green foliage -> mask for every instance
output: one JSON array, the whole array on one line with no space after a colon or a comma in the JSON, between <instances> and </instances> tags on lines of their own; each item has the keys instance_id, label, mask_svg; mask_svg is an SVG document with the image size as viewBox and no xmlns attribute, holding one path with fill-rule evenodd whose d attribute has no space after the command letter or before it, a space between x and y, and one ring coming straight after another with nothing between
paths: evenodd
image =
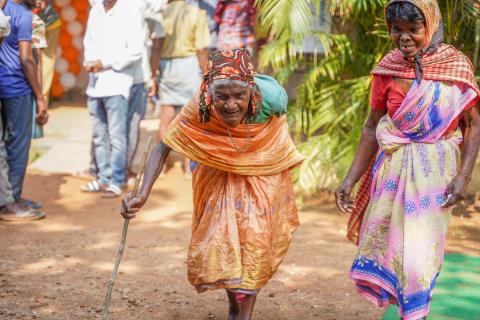
<instances>
[{"instance_id":1,"label":"green foliage","mask_svg":"<svg viewBox=\"0 0 480 320\"><path fill-rule=\"evenodd\" d=\"M296 173L297 185L307 193L314 192L320 189L332 189L346 173L355 153L365 119L368 114L371 79L369 73L382 57L393 48L384 21L384 7L388 0L337 0L327 2L332 16L332 33L312 32L310 26L314 14L318 11L322 0L256 0L259 11L261 26L273 34L273 40L260 51L260 67L269 67L273 69L278 80L285 84L295 76L304 75L296 90L296 99L291 105L289 111L289 121L293 136L306 160ZM471 57L475 48L475 21L479 16L480 0L439 0L445 25L445 39ZM301 45L305 38L313 35L317 37L325 49L325 55L304 55L301 51Z\"/></svg>"}]
</instances>

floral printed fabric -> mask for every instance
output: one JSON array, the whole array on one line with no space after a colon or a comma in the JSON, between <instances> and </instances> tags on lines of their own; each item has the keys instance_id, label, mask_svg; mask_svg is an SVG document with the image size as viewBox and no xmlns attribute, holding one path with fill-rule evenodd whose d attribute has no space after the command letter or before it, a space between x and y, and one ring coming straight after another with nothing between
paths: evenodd
<instances>
[{"instance_id":1,"label":"floral printed fabric","mask_svg":"<svg viewBox=\"0 0 480 320\"><path fill-rule=\"evenodd\" d=\"M43 49L47 47L46 36L45 25L45 21L41 20L39 16L35 14L33 14L32 25L32 48Z\"/></svg>"},{"instance_id":2,"label":"floral printed fabric","mask_svg":"<svg viewBox=\"0 0 480 320\"><path fill-rule=\"evenodd\" d=\"M431 294L442 265L448 221L451 210L442 207L446 200L445 189L455 176L460 162L460 145L462 138L460 130L444 135L450 124L477 96L475 89L469 88L462 92L458 86L445 84L441 82L422 80L421 84L413 84L402 105L392 117L386 115L380 122L377 128L377 137L381 150L372 170L372 183L370 191L370 201L360 231L359 250L352 267L351 275L360 293L380 306L386 307L390 304L397 304L399 308L399 315L406 320L414 320L426 316L429 311Z\"/></svg>"}]
</instances>

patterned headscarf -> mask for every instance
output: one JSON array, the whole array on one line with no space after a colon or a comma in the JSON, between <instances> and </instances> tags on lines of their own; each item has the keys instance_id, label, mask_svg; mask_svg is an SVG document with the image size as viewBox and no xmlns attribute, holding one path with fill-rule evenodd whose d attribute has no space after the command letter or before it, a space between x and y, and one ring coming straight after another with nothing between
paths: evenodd
<instances>
[{"instance_id":1,"label":"patterned headscarf","mask_svg":"<svg viewBox=\"0 0 480 320\"><path fill-rule=\"evenodd\" d=\"M210 112L213 105L213 100L208 91L208 87L216 80L223 79L236 80L244 82L254 88L251 93L251 98L247 113L251 117L246 121L252 121L261 109L262 98L259 90L254 80L254 70L248 50L244 49L232 49L234 50L216 51L210 54L205 72L203 81L200 88L200 104L199 121L202 123L208 122L210 118Z\"/></svg>"},{"instance_id":2,"label":"patterned headscarf","mask_svg":"<svg viewBox=\"0 0 480 320\"><path fill-rule=\"evenodd\" d=\"M425 47L418 55L414 57L415 67L415 75L418 82L423 78L423 66L422 59L423 55L436 52L438 46L444 41L443 30L443 22L439 6L437 0L392 0L385 8L385 18L389 6L395 3L405 2L410 3L417 7L423 14L425 18L426 36L427 39ZM387 25L389 33L391 33L391 25L387 20Z\"/></svg>"}]
</instances>

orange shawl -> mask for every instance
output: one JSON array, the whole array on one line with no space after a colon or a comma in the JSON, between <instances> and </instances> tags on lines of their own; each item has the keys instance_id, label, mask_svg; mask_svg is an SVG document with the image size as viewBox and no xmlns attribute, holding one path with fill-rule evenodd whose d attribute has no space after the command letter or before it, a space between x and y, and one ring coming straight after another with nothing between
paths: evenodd
<instances>
[{"instance_id":1,"label":"orange shawl","mask_svg":"<svg viewBox=\"0 0 480 320\"><path fill-rule=\"evenodd\" d=\"M261 124L242 124L235 128L231 128L232 137L228 136L227 128L213 106L210 121L203 123L199 123L199 98L195 97L183 108L181 112L170 125L167 134L163 137L162 141L174 150L185 155L189 158L204 165L228 172L242 175L257 176L274 175L299 164L303 161L303 157L297 150L290 136L285 116L271 118L268 122ZM241 150L251 141L247 152L239 153L233 144L232 138Z\"/></svg>"},{"instance_id":2,"label":"orange shawl","mask_svg":"<svg viewBox=\"0 0 480 320\"><path fill-rule=\"evenodd\" d=\"M171 124L163 141L173 149L200 163L193 172L194 211L192 222L192 235L188 256L188 279L198 292L224 288L238 293L255 294L263 287L273 275L282 261L289 247L293 233L299 224L293 188L289 168L299 164L303 159L296 149L289 134L285 116L271 118L268 122L261 124L243 124L232 130L232 138L228 134L226 127L213 106L211 107L209 121L201 124L199 117L199 97L194 97L183 109ZM234 139L239 149L249 145L247 152L239 153L230 139Z\"/></svg>"}]
</instances>

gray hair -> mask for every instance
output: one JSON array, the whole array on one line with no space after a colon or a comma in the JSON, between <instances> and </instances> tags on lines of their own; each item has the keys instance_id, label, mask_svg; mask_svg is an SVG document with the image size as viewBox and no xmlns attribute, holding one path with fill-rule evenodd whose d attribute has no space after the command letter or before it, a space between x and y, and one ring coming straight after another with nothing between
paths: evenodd
<instances>
[{"instance_id":1,"label":"gray hair","mask_svg":"<svg viewBox=\"0 0 480 320\"><path fill-rule=\"evenodd\" d=\"M233 86L238 86L244 88L248 88L251 90L255 89L251 85L245 82L239 80L227 79L217 79L212 82L208 87L208 92L210 96L213 96L215 91L217 87L222 86L232 85Z\"/></svg>"}]
</instances>

